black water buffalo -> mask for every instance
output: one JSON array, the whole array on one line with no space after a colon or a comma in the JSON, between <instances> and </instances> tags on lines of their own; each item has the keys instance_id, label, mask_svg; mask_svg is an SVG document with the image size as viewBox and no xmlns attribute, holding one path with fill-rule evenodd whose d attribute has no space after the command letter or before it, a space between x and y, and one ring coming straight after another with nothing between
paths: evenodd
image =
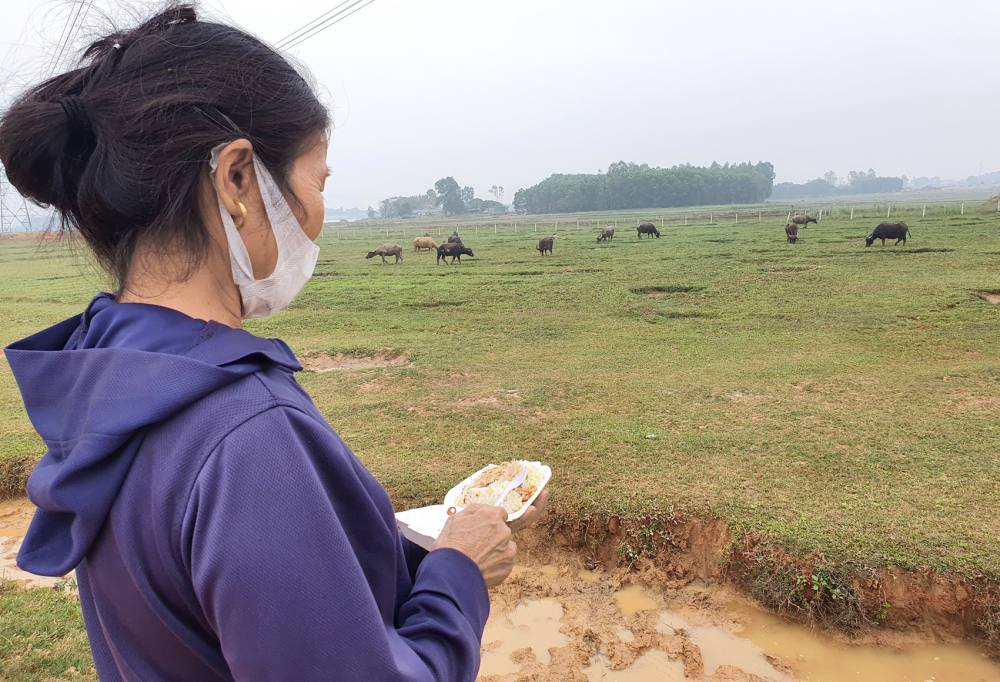
<instances>
[{"instance_id":1,"label":"black water buffalo","mask_svg":"<svg viewBox=\"0 0 1000 682\"><path fill-rule=\"evenodd\" d=\"M441 259L446 259L450 256L452 258L451 263L455 263L456 257L461 263L461 255L466 255L474 257L473 251L469 248L465 247L460 243L451 242L438 245L437 250L437 259L436 263L440 263ZM445 260L446 264L449 262Z\"/></svg>"},{"instance_id":2,"label":"black water buffalo","mask_svg":"<svg viewBox=\"0 0 1000 682\"><path fill-rule=\"evenodd\" d=\"M613 226L609 226L602 229L601 234L597 238L597 243L600 243L602 241L612 241L615 232L615 228Z\"/></svg>"},{"instance_id":3,"label":"black water buffalo","mask_svg":"<svg viewBox=\"0 0 1000 682\"><path fill-rule=\"evenodd\" d=\"M447 238L447 243L456 243L461 245L462 241L458 235L457 231L453 231L453 234Z\"/></svg>"},{"instance_id":4,"label":"black water buffalo","mask_svg":"<svg viewBox=\"0 0 1000 682\"><path fill-rule=\"evenodd\" d=\"M817 219L811 217L807 215L799 215L797 214L791 218L791 222L795 223L796 225L804 227L811 223L818 223Z\"/></svg>"},{"instance_id":5,"label":"black water buffalo","mask_svg":"<svg viewBox=\"0 0 1000 682\"><path fill-rule=\"evenodd\" d=\"M785 230L788 242L794 244L797 240L798 225L793 222L788 222L785 227Z\"/></svg>"},{"instance_id":6,"label":"black water buffalo","mask_svg":"<svg viewBox=\"0 0 1000 682\"><path fill-rule=\"evenodd\" d=\"M660 238L660 234L657 228L651 223L644 223L637 226L638 238L641 239L643 234L648 234L651 239L655 233L656 238Z\"/></svg>"},{"instance_id":7,"label":"black water buffalo","mask_svg":"<svg viewBox=\"0 0 1000 682\"><path fill-rule=\"evenodd\" d=\"M897 246L901 241L905 246L909 229L905 222L892 223L884 222L877 226L873 232L865 238L866 243L866 247L870 247L876 239L880 239L884 247L886 239L895 239Z\"/></svg>"},{"instance_id":8,"label":"black water buffalo","mask_svg":"<svg viewBox=\"0 0 1000 682\"><path fill-rule=\"evenodd\" d=\"M541 239L537 248L541 255L545 256L546 250L551 256L553 251L553 243L558 238L555 235L547 237Z\"/></svg>"}]
</instances>

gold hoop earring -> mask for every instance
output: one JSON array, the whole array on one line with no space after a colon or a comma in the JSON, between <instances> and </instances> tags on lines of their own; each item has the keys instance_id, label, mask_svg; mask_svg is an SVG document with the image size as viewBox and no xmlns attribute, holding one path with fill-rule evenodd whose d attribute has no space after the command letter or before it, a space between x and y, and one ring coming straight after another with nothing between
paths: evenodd
<instances>
[{"instance_id":1,"label":"gold hoop earring","mask_svg":"<svg viewBox=\"0 0 1000 682\"><path fill-rule=\"evenodd\" d=\"M236 224L235 226L237 230L241 230L245 227L247 219L247 210L245 206L240 202L238 201L236 202L240 209L242 213L242 219L240 224Z\"/></svg>"}]
</instances>

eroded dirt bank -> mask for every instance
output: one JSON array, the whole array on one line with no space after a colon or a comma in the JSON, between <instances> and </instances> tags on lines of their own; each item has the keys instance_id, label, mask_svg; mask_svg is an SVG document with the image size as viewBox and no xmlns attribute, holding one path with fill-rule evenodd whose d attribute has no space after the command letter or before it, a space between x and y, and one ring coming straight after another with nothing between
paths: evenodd
<instances>
[{"instance_id":1,"label":"eroded dirt bank","mask_svg":"<svg viewBox=\"0 0 1000 682\"><path fill-rule=\"evenodd\" d=\"M897 567L833 566L820 557L795 558L761 538L745 538L737 545L723 520L705 521L675 515L626 521L615 516L568 519L555 509L537 527L518 536L520 562L533 566L549 565L599 571L615 589L630 582L660 591L679 591L695 581L720 584L767 609L807 625L849 634L854 642L898 646L901 642L918 643L971 641L987 645L994 656L1000 649L1000 599L996 582L984 578L942 574L930 570L908 571Z\"/></svg>"}]
</instances>

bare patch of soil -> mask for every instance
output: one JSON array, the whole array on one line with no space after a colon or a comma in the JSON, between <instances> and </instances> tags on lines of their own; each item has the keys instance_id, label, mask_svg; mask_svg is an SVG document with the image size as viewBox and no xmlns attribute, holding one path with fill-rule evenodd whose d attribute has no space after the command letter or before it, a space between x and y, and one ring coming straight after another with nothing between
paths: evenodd
<instances>
[{"instance_id":1,"label":"bare patch of soil","mask_svg":"<svg viewBox=\"0 0 1000 682\"><path fill-rule=\"evenodd\" d=\"M311 351L307 351L301 354L299 361L305 370L320 373L343 370L359 370L377 368L406 366L410 364L410 359L412 352L408 350L398 354L392 349L377 350L373 355L358 355L339 353L334 354Z\"/></svg>"},{"instance_id":2,"label":"bare patch of soil","mask_svg":"<svg viewBox=\"0 0 1000 682\"><path fill-rule=\"evenodd\" d=\"M1000 305L1000 295L989 292L981 291L976 293L977 297L991 304L996 305Z\"/></svg>"},{"instance_id":3,"label":"bare patch of soil","mask_svg":"<svg viewBox=\"0 0 1000 682\"><path fill-rule=\"evenodd\" d=\"M20 570L16 564L16 558L36 507L25 497L0 501L0 579L10 580L22 587L50 587L63 579L38 576Z\"/></svg>"}]
</instances>

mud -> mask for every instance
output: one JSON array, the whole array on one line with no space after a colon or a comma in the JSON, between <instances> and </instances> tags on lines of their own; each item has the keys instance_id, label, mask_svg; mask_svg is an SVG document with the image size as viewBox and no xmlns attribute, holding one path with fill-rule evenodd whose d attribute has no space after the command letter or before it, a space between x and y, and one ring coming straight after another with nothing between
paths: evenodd
<instances>
[{"instance_id":1,"label":"mud","mask_svg":"<svg viewBox=\"0 0 1000 682\"><path fill-rule=\"evenodd\" d=\"M306 351L299 356L299 360L305 370L321 373L340 370L357 370L377 368L406 366L410 363L411 351L407 350L401 353L397 353L390 349L376 351L373 355L353 355L341 353L334 354L311 351Z\"/></svg>"},{"instance_id":2,"label":"mud","mask_svg":"<svg viewBox=\"0 0 1000 682\"><path fill-rule=\"evenodd\" d=\"M49 587L64 579L37 576L20 570L16 565L16 557L35 510L34 505L26 498L0 501L0 578L12 581L23 587Z\"/></svg>"},{"instance_id":3,"label":"mud","mask_svg":"<svg viewBox=\"0 0 1000 682\"><path fill-rule=\"evenodd\" d=\"M995 293L985 292L977 292L977 297L994 305L1000 305L1000 296Z\"/></svg>"},{"instance_id":4,"label":"mud","mask_svg":"<svg viewBox=\"0 0 1000 682\"><path fill-rule=\"evenodd\" d=\"M493 590L492 613L483 638L483 657L478 682L572 681L577 682L634 682L702 680L741 682L883 682L889 680L969 682L1000 679L1000 668L972 644L922 644L914 638L889 646L861 645L844 638L814 631L758 609L742 599L732 587L699 579L680 589L659 590L633 583L616 589L616 576L575 569L570 561L563 565L519 566L505 584Z\"/></svg>"},{"instance_id":5,"label":"mud","mask_svg":"<svg viewBox=\"0 0 1000 682\"><path fill-rule=\"evenodd\" d=\"M830 568L821 557L793 557L763 539L746 536L737 545L723 520L702 521L675 514L626 520L615 516L581 518L566 510L552 509L540 525L518 537L519 554L526 565L569 564L575 569L600 570L618 588L624 583L640 584L660 590L679 590L695 581L721 581L769 610L796 617L802 623L824 629L851 631L855 642L895 646L901 636L909 643L955 643L966 639L989 643L992 655L1000 654L1000 587L986 578L945 574L929 570L907 571L898 567L872 567L853 565L842 577L849 599L834 599L829 592L817 593L807 584L801 586L798 603L792 603L784 582Z\"/></svg>"}]
</instances>

